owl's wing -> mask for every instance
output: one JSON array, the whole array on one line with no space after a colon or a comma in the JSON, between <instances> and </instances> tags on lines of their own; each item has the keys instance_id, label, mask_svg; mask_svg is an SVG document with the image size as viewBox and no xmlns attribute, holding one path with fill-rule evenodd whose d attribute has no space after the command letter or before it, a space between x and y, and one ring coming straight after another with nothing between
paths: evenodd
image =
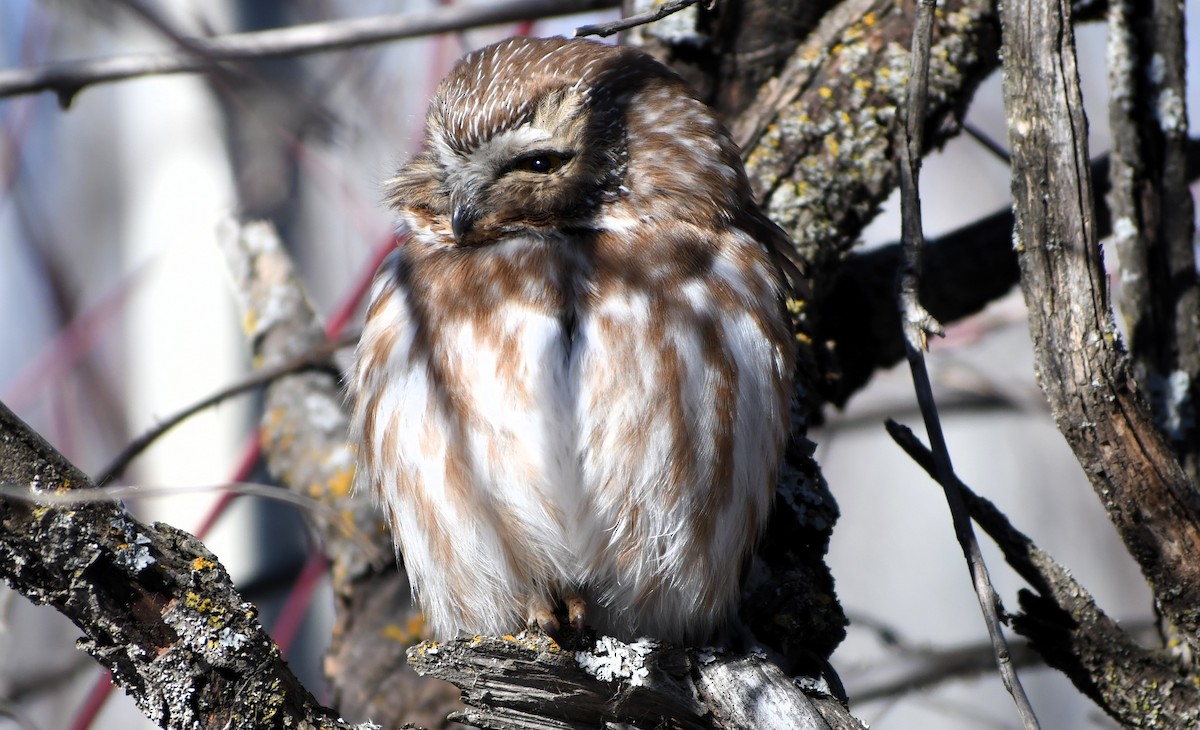
<instances>
[{"instance_id":1,"label":"owl's wing","mask_svg":"<svg viewBox=\"0 0 1200 730\"><path fill-rule=\"evenodd\" d=\"M774 264L786 283L786 293L792 298L799 300L811 300L812 294L805 271L806 265L789 236L781 227L762 214L756 222L755 238L761 242L768 252Z\"/></svg>"}]
</instances>

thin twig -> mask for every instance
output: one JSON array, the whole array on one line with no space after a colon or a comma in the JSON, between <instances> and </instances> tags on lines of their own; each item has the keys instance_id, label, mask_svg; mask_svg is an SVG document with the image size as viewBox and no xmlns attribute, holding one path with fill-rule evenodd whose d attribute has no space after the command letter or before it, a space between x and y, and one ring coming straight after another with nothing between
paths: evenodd
<instances>
[{"instance_id":1,"label":"thin twig","mask_svg":"<svg viewBox=\"0 0 1200 730\"><path fill-rule=\"evenodd\" d=\"M906 104L902 111L905 115L904 138L900 147L903 265L901 269L898 294L901 308L907 358L911 369L918 401L935 458L935 479L942 485L950 510L955 533L964 553L989 634L1003 683L1013 698L1024 727L1033 730L1039 725L1012 664L1010 651L1001 629L997 608L998 598L992 585L957 482L940 422L924 357L927 333L942 334L941 326L919 303L920 259L924 244L918 189L919 166L922 152L929 63L936 0L920 0L914 25Z\"/></svg>"},{"instance_id":2,"label":"thin twig","mask_svg":"<svg viewBox=\"0 0 1200 730\"><path fill-rule=\"evenodd\" d=\"M574 37L584 37L592 35L603 37L607 37L632 28L654 22L683 10L697 3L699 0L669 0L651 10L607 23L586 25L578 27L574 32Z\"/></svg>"},{"instance_id":3,"label":"thin twig","mask_svg":"<svg viewBox=\"0 0 1200 730\"><path fill-rule=\"evenodd\" d=\"M260 370L242 380L224 388L165 419L129 443L94 479L96 485L103 487L122 474L132 461L155 441L178 424L199 412L215 405L226 399L267 385L284 376L310 369L330 366L329 356L335 351L354 344L358 340L359 332L352 332L328 343L278 365Z\"/></svg>"},{"instance_id":4,"label":"thin twig","mask_svg":"<svg viewBox=\"0 0 1200 730\"><path fill-rule=\"evenodd\" d=\"M999 159L1007 165L1011 165L1011 157L1007 149L1001 144L992 138L977 127L969 123L963 123L962 127L963 131Z\"/></svg>"},{"instance_id":5,"label":"thin twig","mask_svg":"<svg viewBox=\"0 0 1200 730\"><path fill-rule=\"evenodd\" d=\"M187 51L127 55L56 63L37 67L0 70L0 98L49 90L57 94L62 105L67 106L78 92L87 86L155 74L190 73L212 70L215 61L250 60L315 53L529 19L558 16L612 8L620 4L615 0L512 0L506 2L471 5L446 5L415 12L306 24L255 32L231 34L193 41L197 49L203 49L206 57Z\"/></svg>"}]
</instances>

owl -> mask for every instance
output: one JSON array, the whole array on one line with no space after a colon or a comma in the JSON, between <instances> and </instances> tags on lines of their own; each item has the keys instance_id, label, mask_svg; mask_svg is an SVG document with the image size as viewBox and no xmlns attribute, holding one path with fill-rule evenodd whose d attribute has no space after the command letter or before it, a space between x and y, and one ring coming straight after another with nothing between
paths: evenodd
<instances>
[{"instance_id":1,"label":"owl","mask_svg":"<svg viewBox=\"0 0 1200 730\"><path fill-rule=\"evenodd\" d=\"M645 636L680 644L708 641L736 614L740 573L768 517L789 420L795 342L785 308L787 236L755 204L736 146L719 121L673 72L641 51L583 40L513 38L474 52L461 59L438 87L427 115L424 149L388 182L388 197L410 235L377 272L351 379L352 429L359 451L357 483L381 500L417 600L435 637L508 633L529 625L555 635L562 620L627 640Z\"/></svg>"}]
</instances>

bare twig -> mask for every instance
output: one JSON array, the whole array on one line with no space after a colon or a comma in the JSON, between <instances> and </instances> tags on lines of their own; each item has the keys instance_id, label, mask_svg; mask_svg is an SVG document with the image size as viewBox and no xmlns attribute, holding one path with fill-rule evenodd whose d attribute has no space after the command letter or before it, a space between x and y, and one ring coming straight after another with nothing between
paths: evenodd
<instances>
[{"instance_id":1,"label":"bare twig","mask_svg":"<svg viewBox=\"0 0 1200 730\"><path fill-rule=\"evenodd\" d=\"M1148 650L1098 607L1089 592L1072 577L1070 572L1021 533L991 502L975 494L955 476L954 480L971 516L994 540L1007 561L1035 592L1021 591L1019 596L1024 613L1012 616L1015 629L1028 638L1047 663L1063 671L1079 689L1124 726L1154 728L1196 727L1200 721L1200 693L1193 677L1180 672L1177 660L1167 652ZM933 476L936 467L934 455L904 426L888 423L889 433L917 464Z\"/></svg>"},{"instance_id":2,"label":"bare twig","mask_svg":"<svg viewBox=\"0 0 1200 730\"><path fill-rule=\"evenodd\" d=\"M907 104L902 108L905 115L905 137L900 147L901 163L902 243L905 263L900 272L899 293L907 356L912 373L918 401L935 455L935 477L945 492L957 538L964 553L989 634L1003 683L1013 698L1024 727L1031 730L1039 725L1011 661L1010 651L1001 629L997 608L998 601L955 478L949 453L941 427L924 358L927 333L942 334L941 326L919 303L920 259L924 244L918 190L919 163L922 149L929 57L936 0L919 0L913 33Z\"/></svg>"},{"instance_id":3,"label":"bare twig","mask_svg":"<svg viewBox=\"0 0 1200 730\"><path fill-rule=\"evenodd\" d=\"M354 345L360 333L353 332L277 365L259 370L247 377L218 391L163 420L129 443L95 478L97 486L105 486L123 474L131 462L155 441L184 420L231 397L263 387L284 376L314 368L331 368L330 355L337 350Z\"/></svg>"},{"instance_id":4,"label":"bare twig","mask_svg":"<svg viewBox=\"0 0 1200 730\"><path fill-rule=\"evenodd\" d=\"M574 37L584 37L593 35L601 37L607 37L632 28L654 22L683 10L697 3L699 0L668 0L651 10L608 23L584 25L577 28L574 32Z\"/></svg>"},{"instance_id":5,"label":"bare twig","mask_svg":"<svg viewBox=\"0 0 1200 730\"><path fill-rule=\"evenodd\" d=\"M193 51L130 55L64 62L26 69L0 70L0 97L48 91L56 92L63 107L67 106L78 92L87 86L149 75L209 71L216 61L248 60L316 53L534 18L553 17L615 7L619 4L616 0L510 0L506 2L472 5L446 5L408 13L307 24L256 32L232 34L206 39L195 39ZM196 55L201 49L205 56Z\"/></svg>"},{"instance_id":6,"label":"bare twig","mask_svg":"<svg viewBox=\"0 0 1200 730\"><path fill-rule=\"evenodd\" d=\"M977 127L969 123L964 122L962 126L964 132L996 157L1007 165L1011 163L1011 157L1005 147Z\"/></svg>"}]
</instances>

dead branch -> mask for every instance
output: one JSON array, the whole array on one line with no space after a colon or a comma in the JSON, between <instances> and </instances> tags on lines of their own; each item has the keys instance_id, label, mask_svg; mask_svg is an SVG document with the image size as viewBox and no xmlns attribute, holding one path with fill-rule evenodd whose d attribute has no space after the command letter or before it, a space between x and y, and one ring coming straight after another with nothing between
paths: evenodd
<instances>
[{"instance_id":1,"label":"dead branch","mask_svg":"<svg viewBox=\"0 0 1200 730\"><path fill-rule=\"evenodd\" d=\"M447 684L417 678L403 661L405 648L423 638L420 615L411 605L411 591L403 571L398 570L387 526L369 499L351 495L354 449L347 441L348 421L339 377L334 373L312 370L275 380L267 390L262 421L262 445L270 471L287 487L315 498L333 508L340 520L316 519L314 523L329 561L338 614L325 668L344 716L398 725L410 721L437 727L457 705L455 691ZM230 220L222 228L220 238L242 305L256 362L265 369L287 361L324 343L326 334L273 227L261 222L240 225Z\"/></svg>"},{"instance_id":2,"label":"dead branch","mask_svg":"<svg viewBox=\"0 0 1200 730\"><path fill-rule=\"evenodd\" d=\"M1166 728L1194 727L1200 720L1200 694L1195 677L1181 673L1177 660L1167 652L1145 649L1098 607L1090 594L1071 576L1070 572L1021 533L991 502L978 496L959 480L958 484L973 518L998 544L1007 561L1035 592L1022 590L1019 598L1024 612L1014 617L1014 626L1048 662L1068 676L1073 684L1125 727ZM933 454L907 429L890 422L889 433L923 469L934 474Z\"/></svg>"},{"instance_id":3,"label":"dead branch","mask_svg":"<svg viewBox=\"0 0 1200 730\"><path fill-rule=\"evenodd\" d=\"M1147 398L1157 424L1166 435L1192 482L1200 490L1200 278L1197 274L1193 235L1193 204L1186 166L1187 139L1185 28L1183 4L1166 2L1151 3L1122 0L1111 3L1109 18L1110 127L1113 134L1113 187L1108 199L1119 222L1115 243L1122 268L1120 302L1129 335L1128 343L1135 376Z\"/></svg>"},{"instance_id":4,"label":"dead branch","mask_svg":"<svg viewBox=\"0 0 1200 730\"><path fill-rule=\"evenodd\" d=\"M998 599L957 483L933 394L924 355L927 334L943 334L942 327L922 305L919 299L921 260L925 246L918 185L928 81L930 48L935 0L921 0L917 6L917 19L914 26L905 106L901 109L904 125L900 145L900 164L903 264L899 270L898 295L906 352L919 405L934 454L934 478L943 487L956 537L962 549L991 642L1003 684L1012 697L1023 725L1028 730L1036 730L1040 726L1011 661L1007 641L1000 626Z\"/></svg>"},{"instance_id":5,"label":"dead branch","mask_svg":"<svg viewBox=\"0 0 1200 730\"><path fill-rule=\"evenodd\" d=\"M623 31L660 20L695 4L699 0L667 0L650 11L627 17L609 23L585 25L577 28L574 33L575 37L584 37L594 35L600 37L607 37Z\"/></svg>"},{"instance_id":6,"label":"dead branch","mask_svg":"<svg viewBox=\"0 0 1200 730\"><path fill-rule=\"evenodd\" d=\"M190 417L231 397L249 392L268 385L281 377L313 368L332 368L331 355L337 350L354 345L359 337L357 332L323 344L313 350L269 368L261 369L237 382L229 385L164 419L129 443L95 477L96 486L102 487L121 476L133 460L167 432Z\"/></svg>"}]
</instances>

